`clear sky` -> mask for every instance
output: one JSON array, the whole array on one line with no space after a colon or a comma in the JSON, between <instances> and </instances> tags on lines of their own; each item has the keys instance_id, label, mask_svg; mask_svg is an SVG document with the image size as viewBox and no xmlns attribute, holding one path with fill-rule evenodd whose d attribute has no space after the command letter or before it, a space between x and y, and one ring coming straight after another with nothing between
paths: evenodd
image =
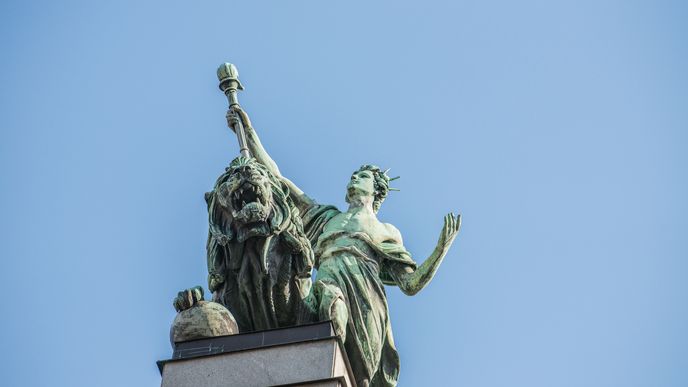
<instances>
[{"instance_id":1,"label":"clear sky","mask_svg":"<svg viewBox=\"0 0 688 387\"><path fill-rule=\"evenodd\" d=\"M4 1L0 5L0 283L4 292L0 320L0 383L4 386L156 386L161 380L154 362L172 355L167 333L175 313L170 302L179 289L206 283L205 248L207 221L203 194L239 150L224 120L226 100L217 88L215 69L227 60L237 64L246 89L239 98L283 173L318 201L342 206L348 175L362 163L376 163L402 176L378 216L399 228L416 260L422 262L433 249L446 211L462 212L464 228L431 285L413 298L388 288L394 333L402 364L399 386L533 387L688 386L688 153L688 4L681 1L286 1Z\"/></svg>"}]
</instances>

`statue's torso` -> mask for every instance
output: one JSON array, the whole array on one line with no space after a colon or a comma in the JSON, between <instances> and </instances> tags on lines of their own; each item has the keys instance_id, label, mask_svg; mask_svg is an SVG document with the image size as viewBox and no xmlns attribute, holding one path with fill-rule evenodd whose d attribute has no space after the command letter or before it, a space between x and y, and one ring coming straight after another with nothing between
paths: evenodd
<instances>
[{"instance_id":1,"label":"statue's torso","mask_svg":"<svg viewBox=\"0 0 688 387\"><path fill-rule=\"evenodd\" d=\"M375 252L364 240L351 236L354 234L361 233L365 234L371 239L373 243L379 243L391 240L395 240L396 236L391 226L385 224L381 222L373 215L362 212L353 213L345 212L335 216L324 226L323 231L318 240L316 248L316 254L321 261L326 258L345 252L349 251L354 248L367 257L375 259Z\"/></svg>"}]
</instances>

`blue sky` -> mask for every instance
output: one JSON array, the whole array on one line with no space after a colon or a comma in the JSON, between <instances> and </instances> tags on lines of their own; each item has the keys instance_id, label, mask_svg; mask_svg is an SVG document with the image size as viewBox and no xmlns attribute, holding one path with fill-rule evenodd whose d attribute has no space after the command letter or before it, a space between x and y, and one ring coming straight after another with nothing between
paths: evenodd
<instances>
[{"instance_id":1,"label":"blue sky","mask_svg":"<svg viewBox=\"0 0 688 387\"><path fill-rule=\"evenodd\" d=\"M161 381L154 361L171 356L167 330L175 314L170 302L178 290L205 283L206 213L203 194L238 151L236 140L224 123L226 100L217 88L215 69L226 60L237 64L245 87L240 99L282 172L318 201L343 206L347 178L360 164L374 162L402 176L378 216L401 230L407 247L420 262L432 251L446 211L463 213L462 231L431 285L414 298L388 288L393 328L402 363L400 386L535 387L688 386L688 238L688 183L686 147L688 143L688 5L678 1L525 1L234 2L208 1L89 2L5 1L0 4L0 182L0 283L5 294L0 323L0 373L6 386L153 386Z\"/></svg>"}]
</instances>

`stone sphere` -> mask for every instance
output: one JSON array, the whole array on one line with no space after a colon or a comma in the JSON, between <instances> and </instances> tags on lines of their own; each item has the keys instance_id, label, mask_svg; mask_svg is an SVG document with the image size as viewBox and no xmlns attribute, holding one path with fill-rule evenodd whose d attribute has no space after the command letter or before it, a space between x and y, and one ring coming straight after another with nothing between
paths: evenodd
<instances>
[{"instance_id":1,"label":"stone sphere","mask_svg":"<svg viewBox=\"0 0 688 387\"><path fill-rule=\"evenodd\" d=\"M170 331L170 340L173 347L175 342L179 342L198 339L235 334L239 332L237 324L231 313L222 305L218 303L207 301L198 301L194 306L178 313L173 322Z\"/></svg>"}]
</instances>

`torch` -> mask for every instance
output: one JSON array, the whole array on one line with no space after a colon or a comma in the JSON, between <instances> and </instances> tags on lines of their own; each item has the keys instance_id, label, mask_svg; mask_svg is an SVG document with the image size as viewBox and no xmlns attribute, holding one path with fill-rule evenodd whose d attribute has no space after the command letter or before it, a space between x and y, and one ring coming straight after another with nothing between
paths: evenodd
<instances>
[{"instance_id":1,"label":"torch","mask_svg":"<svg viewBox=\"0 0 688 387\"><path fill-rule=\"evenodd\" d=\"M224 63L217 69L217 75L219 82L219 89L227 96L230 111L233 106L239 106L237 92L239 90L244 90L238 78L238 71L235 65L228 63ZM240 118L235 122L233 129L237 136L241 156L249 158L250 156L243 125Z\"/></svg>"}]
</instances>

